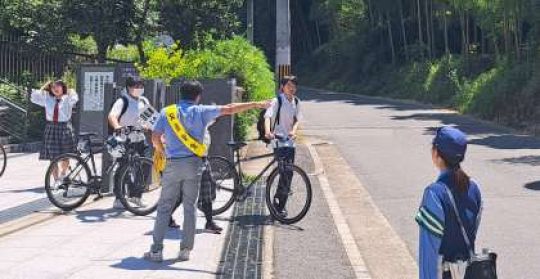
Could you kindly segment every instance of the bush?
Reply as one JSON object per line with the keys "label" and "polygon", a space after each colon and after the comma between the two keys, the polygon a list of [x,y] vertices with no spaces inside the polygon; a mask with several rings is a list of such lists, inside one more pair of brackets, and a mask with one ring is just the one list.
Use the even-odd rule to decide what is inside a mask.
{"label": "bush", "polygon": [[[178,44],[169,49],[164,47],[156,48],[148,52],[148,60],[146,65],[137,65],[143,77],[151,79],[161,79],[168,83],[177,78],[202,79],[228,78],[233,77],[237,79],[238,85],[243,87],[246,93],[243,97],[243,101],[256,101],[273,98],[275,87],[274,76],[263,53],[242,37],[233,37],[232,39],[217,41],[207,40],[200,49],[183,50]],[[235,137],[239,140],[244,140],[247,134],[247,130],[256,120],[256,113],[252,111],[237,116],[235,120]]]}

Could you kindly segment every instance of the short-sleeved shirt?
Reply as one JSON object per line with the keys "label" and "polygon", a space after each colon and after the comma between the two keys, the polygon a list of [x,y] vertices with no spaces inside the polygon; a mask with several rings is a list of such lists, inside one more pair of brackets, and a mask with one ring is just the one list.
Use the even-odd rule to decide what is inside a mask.
{"label": "short-sleeved shirt", "polygon": [[69,90],[69,94],[64,95],[59,99],[53,96],[49,93],[43,90],[37,90],[33,89],[31,94],[30,101],[35,104],[41,106],[45,108],[45,115],[47,121],[53,121],[54,109],[58,101],[59,110],[58,119],[59,122],[67,122],[71,120],[73,108],[78,101],[78,95],[73,90]]}
{"label": "short-sleeved shirt", "polygon": [[[141,127],[141,124],[139,120],[139,116],[149,102],[146,98],[142,96],[137,99],[133,97],[126,92],[125,91],[122,95],[126,97],[128,101],[128,105],[125,112],[119,120],[119,124],[122,126],[128,126]],[[124,102],[123,98],[118,98],[113,105],[109,114],[115,117],[119,117],[121,113],[124,106]]]}
{"label": "short-sleeved shirt", "polygon": [[[189,101],[182,101],[177,105],[178,111],[178,117],[184,127],[189,134],[199,142],[204,142],[205,136],[207,132],[207,127],[215,121],[215,119],[221,115],[221,107],[213,105],[197,105]],[[167,159],[176,158],[182,158],[195,156],[178,138],[170,126],[164,109],[163,108],[153,128],[154,133],[156,133],[165,135],[166,148],[165,149]]]}
{"label": "short-sleeved shirt", "polygon": [[277,98],[272,99],[271,105],[266,111],[265,118],[276,118],[279,106],[278,98],[280,98],[282,102],[282,106],[281,106],[279,123],[275,125],[274,134],[278,134],[284,136],[288,136],[293,129],[293,127],[296,121],[302,121],[302,114],[300,108],[300,100],[295,96],[291,102],[283,93],[280,93]]}

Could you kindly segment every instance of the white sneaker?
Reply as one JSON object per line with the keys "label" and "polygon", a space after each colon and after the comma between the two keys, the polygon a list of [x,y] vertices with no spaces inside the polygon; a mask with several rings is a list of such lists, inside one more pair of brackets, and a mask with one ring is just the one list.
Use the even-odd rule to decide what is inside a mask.
{"label": "white sneaker", "polygon": [[147,252],[143,255],[144,259],[152,262],[162,262],[163,260],[163,255],[162,251],[155,252],[151,251]]}
{"label": "white sneaker", "polygon": [[116,209],[124,209],[124,207],[120,200],[119,199],[115,199],[113,204],[113,208]]}
{"label": "white sneaker", "polygon": [[188,249],[181,249],[176,260],[180,262],[189,261],[190,254],[190,250]]}
{"label": "white sneaker", "polygon": [[129,198],[128,201],[133,204],[137,206],[138,207],[142,207],[140,208],[146,207],[145,203],[144,202],[141,198],[137,198],[135,197],[133,198]]}

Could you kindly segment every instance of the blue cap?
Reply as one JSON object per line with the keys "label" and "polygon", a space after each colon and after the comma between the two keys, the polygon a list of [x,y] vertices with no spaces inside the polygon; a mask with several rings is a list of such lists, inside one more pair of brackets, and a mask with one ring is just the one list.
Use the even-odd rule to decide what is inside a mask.
{"label": "blue cap", "polygon": [[446,126],[438,129],[435,137],[433,141],[433,144],[441,154],[441,155],[448,163],[452,165],[456,165],[460,163],[465,159],[465,155],[467,148],[467,135],[458,129],[451,127]]}

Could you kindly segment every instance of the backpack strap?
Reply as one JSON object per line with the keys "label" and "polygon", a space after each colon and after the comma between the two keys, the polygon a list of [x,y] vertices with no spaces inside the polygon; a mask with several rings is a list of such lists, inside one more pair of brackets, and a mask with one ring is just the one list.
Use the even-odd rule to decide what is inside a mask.
{"label": "backpack strap", "polygon": [[449,188],[445,183],[445,189],[449,197],[450,202],[453,208],[456,218],[461,230],[465,243],[470,254],[471,258],[474,254],[470,240],[464,226],[455,202],[454,196]]}
{"label": "backpack strap", "polygon": [[272,133],[275,129],[276,125],[280,123],[281,110],[283,102],[280,95],[277,96],[278,104],[278,108],[272,129]]}
{"label": "backpack strap", "polygon": [[129,104],[129,100],[127,96],[123,95],[121,95],[120,98],[121,99],[123,103],[121,112],[118,118],[118,122],[126,112],[128,108]]}

